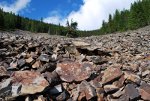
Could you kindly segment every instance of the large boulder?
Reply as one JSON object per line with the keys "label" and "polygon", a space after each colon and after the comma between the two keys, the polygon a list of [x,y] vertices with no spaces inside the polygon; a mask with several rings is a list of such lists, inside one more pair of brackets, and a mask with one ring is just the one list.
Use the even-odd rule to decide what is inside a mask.
{"label": "large boulder", "polygon": [[14,72],[14,73],[11,78],[12,78],[12,87],[15,89],[12,89],[12,95],[18,96],[21,95],[25,95],[39,93],[43,91],[44,91],[44,90],[49,84],[47,80],[45,79],[44,78],[40,73],[31,71],[18,71]]}
{"label": "large boulder", "polygon": [[57,66],[56,71],[62,80],[68,82],[77,81],[81,81],[89,78],[91,74],[94,67],[92,63],[90,62],[78,63],[80,62],[64,62],[62,63],[58,63]]}

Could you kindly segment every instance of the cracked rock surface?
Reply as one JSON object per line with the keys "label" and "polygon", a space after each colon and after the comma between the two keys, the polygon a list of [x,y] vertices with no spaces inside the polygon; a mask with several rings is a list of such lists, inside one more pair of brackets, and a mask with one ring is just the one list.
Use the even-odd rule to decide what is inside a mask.
{"label": "cracked rock surface", "polygon": [[149,101],[150,99],[150,26],[133,31],[129,31],[124,33],[120,33],[100,36],[95,36],[80,38],[69,38],[58,36],[48,36],[15,32],[0,32],[0,101]]}

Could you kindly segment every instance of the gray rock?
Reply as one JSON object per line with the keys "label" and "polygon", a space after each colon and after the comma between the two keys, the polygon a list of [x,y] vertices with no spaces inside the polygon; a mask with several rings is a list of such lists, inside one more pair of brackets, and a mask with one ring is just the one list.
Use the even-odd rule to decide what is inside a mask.
{"label": "gray rock", "polygon": [[57,85],[50,89],[49,92],[50,94],[55,95],[53,94],[58,94],[63,92],[62,85],[60,84],[58,85]]}
{"label": "gray rock", "polygon": [[0,83],[0,97],[5,98],[7,96],[11,96],[11,94],[12,86],[11,88],[12,82],[11,84],[12,79],[10,78],[9,78],[5,80]]}
{"label": "gray rock", "polygon": [[21,89],[21,84],[16,84],[18,85],[12,85],[12,92],[11,90],[12,96],[15,96],[13,97],[20,95],[21,91],[20,93]]}
{"label": "gray rock", "polygon": [[96,64],[103,62],[102,58],[99,56],[86,56],[86,58],[87,60]]}
{"label": "gray rock", "polygon": [[17,62],[19,69],[23,67],[26,63],[25,59],[19,59]]}
{"label": "gray rock", "polygon": [[46,54],[42,54],[39,56],[39,60],[46,62],[49,62],[50,57],[48,57],[50,56]]}
{"label": "gray rock", "polygon": [[125,88],[125,95],[131,100],[135,100],[139,98],[140,96],[140,95],[137,89],[135,88],[136,86],[132,84],[127,84]]}

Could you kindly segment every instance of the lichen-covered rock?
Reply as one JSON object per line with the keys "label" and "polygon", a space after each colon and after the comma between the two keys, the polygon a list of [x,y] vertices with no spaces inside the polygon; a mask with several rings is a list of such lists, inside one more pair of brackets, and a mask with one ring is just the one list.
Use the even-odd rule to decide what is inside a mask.
{"label": "lichen-covered rock", "polygon": [[[46,81],[42,75],[39,74],[41,73],[29,71],[17,71],[15,72],[14,73],[11,78],[12,78],[12,86],[15,88],[17,87],[17,89],[12,89],[13,90],[18,90],[19,88],[19,91],[17,91],[18,93],[18,95],[17,94],[16,91],[11,91],[16,93],[16,94],[13,94],[17,96],[21,95],[24,95],[33,94],[41,92],[49,85],[48,81]],[[22,87],[19,87],[20,86]]]}
{"label": "lichen-covered rock", "polygon": [[57,66],[56,71],[62,80],[68,82],[77,81],[81,81],[89,78],[91,74],[94,67],[92,63],[88,62],[78,63],[80,62],[65,62],[63,63],[58,63]]}

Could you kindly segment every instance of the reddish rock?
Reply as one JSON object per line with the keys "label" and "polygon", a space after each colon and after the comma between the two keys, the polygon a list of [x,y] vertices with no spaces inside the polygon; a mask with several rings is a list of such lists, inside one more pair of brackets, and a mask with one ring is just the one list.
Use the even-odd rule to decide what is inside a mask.
{"label": "reddish rock", "polygon": [[69,97],[70,96],[68,92],[67,91],[63,91],[61,94],[56,97],[56,100],[59,101],[66,101]]}
{"label": "reddish rock", "polygon": [[86,96],[84,91],[83,91],[79,93],[78,101],[86,100]]}
{"label": "reddish rock", "polygon": [[101,73],[95,78],[93,79],[95,80],[91,80],[90,83],[93,87],[98,88],[102,87],[101,81],[102,79],[103,73]]}
{"label": "reddish rock", "polygon": [[124,72],[125,76],[124,74],[124,78],[128,80],[129,81],[131,81],[135,83],[140,84],[141,80],[140,77],[132,73],[128,72]]}
{"label": "reddish rock", "polygon": [[120,88],[125,85],[124,84],[124,83],[126,79],[125,78],[123,74],[119,79],[120,80],[118,80],[112,83],[114,84],[114,85]]}
{"label": "reddish rock", "polygon": [[134,72],[138,71],[139,67],[139,64],[138,64],[132,63],[134,64],[123,65],[122,69],[123,67],[123,70],[133,71]]}
{"label": "reddish rock", "polygon": [[102,95],[98,95],[97,97],[97,101],[105,101],[103,96]]}
{"label": "reddish rock", "polygon": [[114,98],[118,98],[124,94],[125,92],[124,87],[121,88],[116,92],[112,94],[113,99]]}
{"label": "reddish rock", "polygon": [[58,63],[57,66],[56,71],[62,80],[68,82],[77,81],[81,81],[89,78],[94,67],[92,63],[88,62],[81,63],[77,62],[66,62],[62,63]]}
{"label": "reddish rock", "polygon": [[77,101],[79,96],[79,88],[77,89],[73,89],[71,92],[71,96],[73,101]]}
{"label": "reddish rock", "polygon": [[[89,100],[96,96],[96,92],[95,88],[90,85],[87,81],[82,81],[80,85],[79,86],[79,92],[82,94],[82,99],[84,96],[83,95],[85,95],[87,101],[88,100]],[[80,97],[81,95],[79,95],[79,99]]]}
{"label": "reddish rock", "polygon": [[[41,92],[46,88],[49,84],[40,73],[31,71],[18,71],[14,72],[14,73],[11,78],[13,79],[12,82],[13,84],[11,85],[16,86],[21,84],[21,88],[19,92],[21,92],[17,95],[22,95],[33,94]],[[18,90],[17,88],[16,90]]]}
{"label": "reddish rock", "polygon": [[111,82],[120,77],[121,77],[122,73],[123,74],[119,68],[108,67],[104,72],[104,74],[102,78],[102,83],[105,84]]}
{"label": "reddish rock", "polygon": [[142,99],[148,101],[150,101],[150,85],[145,83],[141,83],[143,84],[140,86],[139,92],[141,96]]}
{"label": "reddish rock", "polygon": [[68,90],[71,90],[76,88],[78,86],[74,83],[70,84],[68,84]]}
{"label": "reddish rock", "polygon": [[105,85],[104,88],[105,92],[108,93],[113,92],[119,90],[119,88],[117,86],[113,85]]}

